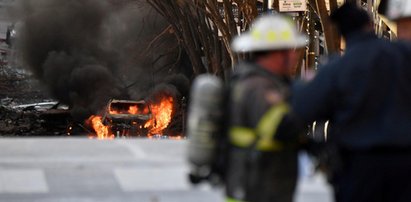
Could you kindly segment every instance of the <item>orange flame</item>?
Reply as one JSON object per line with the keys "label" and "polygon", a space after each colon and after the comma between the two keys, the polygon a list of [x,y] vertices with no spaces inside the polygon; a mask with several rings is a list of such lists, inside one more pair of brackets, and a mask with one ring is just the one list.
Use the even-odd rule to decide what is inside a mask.
{"label": "orange flame", "polygon": [[88,120],[91,124],[97,135],[97,138],[100,139],[113,139],[114,137],[109,131],[108,126],[105,126],[102,122],[102,117],[100,116],[96,116],[92,115]]}
{"label": "orange flame", "polygon": [[133,114],[137,114],[138,113],[138,109],[137,106],[130,106],[128,112],[128,113]]}
{"label": "orange flame", "polygon": [[139,111],[138,107],[134,105],[135,106],[130,106],[128,110],[128,111],[121,112],[117,110],[111,109],[109,109],[109,113],[112,114],[118,114],[122,113],[135,114],[141,113],[145,114],[149,113],[149,111],[147,107],[145,108],[141,111]]}
{"label": "orange flame", "polygon": [[163,130],[167,128],[171,121],[174,101],[172,97],[171,96],[169,97],[164,97],[162,98],[160,103],[156,104],[152,104],[150,105],[153,117],[149,120],[147,122],[144,126],[144,127],[149,129],[149,135],[156,134],[162,134]]}
{"label": "orange flame", "polygon": [[[147,135],[150,137],[151,135],[158,134],[163,135],[163,130],[167,128],[171,122],[174,102],[173,97],[169,96],[166,96],[161,99],[161,102],[155,104],[153,103],[149,104],[151,110],[152,118],[147,121],[143,126],[149,131]],[[116,136],[109,130],[110,126],[108,124],[107,126],[103,124],[102,116],[92,115],[86,122],[93,128],[97,135],[97,139],[112,139]],[[122,113],[135,114],[143,113],[144,114],[149,114],[149,107],[145,107],[144,109],[140,109],[136,106],[130,106],[128,110],[123,112],[111,109],[107,109],[110,114],[118,114]]]}

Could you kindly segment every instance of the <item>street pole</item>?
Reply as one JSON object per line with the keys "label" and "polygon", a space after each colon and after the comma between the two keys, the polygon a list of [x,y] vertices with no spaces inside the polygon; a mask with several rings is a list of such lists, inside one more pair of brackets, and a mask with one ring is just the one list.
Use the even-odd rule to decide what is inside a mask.
{"label": "street pole", "polygon": [[310,10],[309,15],[308,28],[309,42],[309,46],[307,50],[307,69],[314,69],[315,67],[315,57],[316,59],[315,52],[315,44],[316,46],[315,39],[315,34],[316,30],[315,29],[314,12]]}

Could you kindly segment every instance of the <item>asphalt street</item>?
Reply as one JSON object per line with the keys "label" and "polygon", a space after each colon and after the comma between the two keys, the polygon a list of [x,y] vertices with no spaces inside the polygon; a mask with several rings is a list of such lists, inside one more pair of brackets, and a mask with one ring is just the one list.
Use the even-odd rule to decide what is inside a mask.
{"label": "asphalt street", "polygon": [[[206,184],[194,187],[186,180],[188,168],[185,158],[186,140],[121,139],[111,140],[99,140],[83,138],[20,138],[16,139],[2,138],[0,142],[0,202],[112,202],[119,201],[154,202],[224,202],[222,190],[213,188]],[[302,158],[301,176],[296,196],[296,202],[331,202],[331,193],[322,176],[312,174],[310,164],[306,158]]]}

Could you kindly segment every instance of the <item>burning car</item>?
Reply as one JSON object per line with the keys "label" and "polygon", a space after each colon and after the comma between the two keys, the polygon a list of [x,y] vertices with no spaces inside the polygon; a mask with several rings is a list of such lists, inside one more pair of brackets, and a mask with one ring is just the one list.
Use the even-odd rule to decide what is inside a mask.
{"label": "burning car", "polygon": [[158,100],[158,102],[135,101],[127,100],[120,100],[112,99],[108,104],[103,115],[92,115],[87,122],[93,129],[97,135],[97,139],[108,139],[116,137],[133,137],[144,136],[163,135],[164,131],[169,125],[171,121],[173,113],[173,107],[174,101],[171,96],[166,96]]}
{"label": "burning car", "polygon": [[145,101],[118,100],[117,100],[114,99],[109,102],[105,115],[103,115],[103,124],[110,126],[109,131],[110,129],[111,133],[118,137],[123,136],[143,136],[147,135],[148,131],[144,126],[146,122],[152,118],[152,115],[150,107]]}

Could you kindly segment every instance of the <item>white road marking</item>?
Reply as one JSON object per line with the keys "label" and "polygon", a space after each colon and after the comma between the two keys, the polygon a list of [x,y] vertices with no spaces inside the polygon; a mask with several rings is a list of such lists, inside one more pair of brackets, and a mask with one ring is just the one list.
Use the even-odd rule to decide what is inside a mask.
{"label": "white road marking", "polygon": [[45,176],[43,171],[39,169],[0,169],[0,193],[48,193],[49,191]]}
{"label": "white road marking", "polygon": [[169,167],[165,168],[139,168],[138,170],[134,168],[119,168],[114,170],[114,174],[119,184],[123,191],[127,192],[138,191],[168,191],[189,190],[190,188],[189,182],[187,180],[187,170],[182,167],[178,167],[172,168]]}

